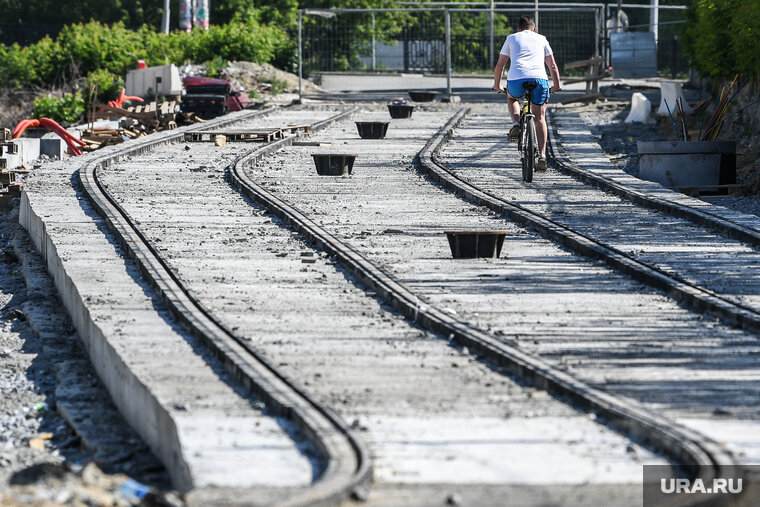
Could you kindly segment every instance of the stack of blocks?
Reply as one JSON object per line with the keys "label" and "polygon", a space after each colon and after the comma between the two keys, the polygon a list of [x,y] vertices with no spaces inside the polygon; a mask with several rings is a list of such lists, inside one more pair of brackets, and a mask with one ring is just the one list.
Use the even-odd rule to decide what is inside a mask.
{"label": "stack of blocks", "polygon": [[12,208],[12,199],[21,195],[21,183],[15,181],[15,173],[9,171],[7,158],[2,158],[6,155],[18,155],[18,145],[11,141],[11,133],[9,129],[2,129],[0,132],[0,209],[6,210]]}

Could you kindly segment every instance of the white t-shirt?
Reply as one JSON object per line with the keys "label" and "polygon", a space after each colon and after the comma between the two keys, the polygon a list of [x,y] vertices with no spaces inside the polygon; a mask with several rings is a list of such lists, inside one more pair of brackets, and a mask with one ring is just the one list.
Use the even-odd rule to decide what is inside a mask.
{"label": "white t-shirt", "polygon": [[509,56],[511,64],[507,76],[507,80],[528,79],[526,78],[548,79],[545,68],[545,57],[554,54],[546,38],[542,35],[530,30],[525,30],[508,35],[500,53]]}

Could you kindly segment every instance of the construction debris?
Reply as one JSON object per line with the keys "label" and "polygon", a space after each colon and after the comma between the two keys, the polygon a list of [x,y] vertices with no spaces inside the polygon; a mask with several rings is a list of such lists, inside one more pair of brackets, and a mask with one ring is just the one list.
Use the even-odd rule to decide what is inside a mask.
{"label": "construction debris", "polygon": [[181,125],[187,125],[204,121],[193,113],[180,113],[177,101],[168,101],[157,105],[156,102],[123,108],[111,105],[99,104],[95,105],[99,110],[94,113],[93,119],[111,118],[118,117],[123,118],[120,123],[121,135],[131,138],[141,137],[157,131],[174,129]]}
{"label": "construction debris", "polygon": [[271,142],[275,140],[282,139],[288,135],[297,135],[311,132],[311,125],[288,125],[284,127],[279,127],[239,130],[211,131],[201,131],[189,132],[185,134],[185,142],[209,142],[214,141],[215,137],[221,135],[226,137],[227,141],[234,142]]}
{"label": "construction debris", "polygon": [[124,140],[120,130],[100,127],[102,128],[93,128],[82,131],[81,139],[88,145],[82,149],[86,151],[93,151],[103,147],[122,143]]}

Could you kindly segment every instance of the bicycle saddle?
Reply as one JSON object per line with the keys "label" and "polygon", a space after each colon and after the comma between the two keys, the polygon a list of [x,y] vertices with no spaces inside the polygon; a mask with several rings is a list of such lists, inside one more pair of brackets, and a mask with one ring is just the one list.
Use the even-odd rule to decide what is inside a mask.
{"label": "bicycle saddle", "polygon": [[523,84],[524,88],[528,91],[532,91],[536,88],[537,84],[536,82],[528,82]]}

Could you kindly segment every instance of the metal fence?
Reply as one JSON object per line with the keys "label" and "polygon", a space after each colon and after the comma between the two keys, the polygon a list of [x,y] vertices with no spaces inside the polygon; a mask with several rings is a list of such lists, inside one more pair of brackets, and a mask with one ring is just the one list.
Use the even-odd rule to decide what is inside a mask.
{"label": "metal fence", "polygon": [[[304,72],[367,71],[389,71],[445,73],[447,16],[449,27],[451,70],[460,73],[477,72],[486,73],[492,71],[498,53],[507,35],[516,31],[519,17],[526,13],[532,13],[527,4],[521,8],[518,3],[516,7],[505,8],[501,7],[493,10],[465,8],[439,9],[389,9],[365,10],[351,9],[305,10],[302,17],[302,59]],[[564,62],[588,58],[598,53],[601,34],[602,5],[577,4],[572,7],[550,7],[540,9],[539,30],[550,40],[560,67]]]}
{"label": "metal fence", "polygon": [[[487,75],[492,71],[500,49],[507,35],[516,31],[518,18],[524,14],[534,15],[534,3],[496,3],[495,8],[471,7],[474,3],[429,2],[433,7],[385,9],[307,9],[299,11],[299,68],[305,76],[327,72],[412,72],[438,74],[471,73]],[[554,3],[541,5],[537,12],[539,32],[546,36],[553,48],[561,73],[565,63],[602,55],[610,63],[608,22],[615,14],[616,4]],[[683,55],[679,37],[684,24],[685,7],[660,6],[656,23],[659,40],[657,51],[657,68],[660,75],[682,75],[688,71],[688,62]],[[650,31],[652,6],[622,4],[629,17],[629,31]]]}
{"label": "metal fence", "polygon": [[[689,70],[689,62],[684,52],[681,35],[685,25],[686,6],[661,5],[656,8],[650,5],[636,4],[622,4],[622,8],[628,19],[627,31],[644,32],[652,31],[655,25],[655,38],[657,42],[657,67],[659,75],[673,77],[685,77]],[[614,18],[616,14],[616,5],[607,4],[606,19]],[[608,38],[603,42],[608,45]]]}

